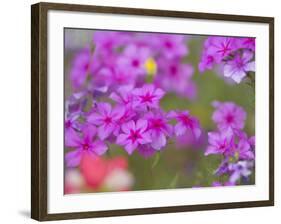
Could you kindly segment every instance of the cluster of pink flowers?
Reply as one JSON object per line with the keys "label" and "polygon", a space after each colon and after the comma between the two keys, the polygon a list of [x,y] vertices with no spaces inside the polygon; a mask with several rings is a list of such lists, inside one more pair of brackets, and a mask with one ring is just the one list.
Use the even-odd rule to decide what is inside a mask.
{"label": "cluster of pink flowers", "polygon": [[89,90],[114,90],[121,85],[129,85],[138,86],[144,84],[149,78],[152,83],[167,92],[172,92],[177,94],[182,97],[186,97],[192,100],[196,95],[196,84],[192,81],[193,67],[182,60],[187,56],[189,51],[187,45],[188,35],[180,35],[128,32],[96,31],[94,34],[93,45],[86,48],[77,54],[72,64],[70,75],[72,86],[77,90],[86,85]]}
{"label": "cluster of pink flowers", "polygon": [[[104,154],[108,149],[108,144],[113,143],[121,145],[130,155],[136,150],[145,157],[151,156],[157,151],[163,150],[169,139],[175,136],[180,136],[190,131],[196,138],[200,138],[201,130],[199,122],[195,117],[190,115],[188,111],[172,111],[166,112],[161,109],[159,103],[165,92],[161,89],[156,87],[152,84],[145,84],[138,88],[130,86],[124,86],[111,93],[106,100],[112,100],[113,104],[105,101],[94,102],[89,112],[85,112],[81,111],[76,113],[75,110],[66,117],[65,130],[65,145],[76,150],[66,153],[66,162],[69,167],[75,167],[80,163],[82,156],[86,153],[98,156]],[[81,105],[75,107],[79,109],[84,102],[79,98],[77,103]],[[174,127],[170,122],[174,120],[176,123]]]}
{"label": "cluster of pink flowers", "polygon": [[180,35],[126,32],[95,31],[92,45],[77,54],[72,63],[70,74],[71,84],[74,92],[66,102],[65,127],[65,146],[73,150],[66,154],[66,163],[68,167],[74,167],[80,164],[85,153],[97,156],[103,155],[109,148],[110,144],[116,144],[121,146],[130,154],[137,151],[146,158],[158,151],[163,150],[170,138],[183,135],[188,132],[198,138],[201,132],[199,122],[196,118],[190,115],[188,111],[170,111],[166,112],[160,108],[160,101],[166,93],[175,93],[181,97],[194,98],[196,94],[196,87],[191,78],[193,74],[193,69],[191,65],[184,63],[182,59],[188,54],[187,41],[187,36]]}
{"label": "cluster of pink flowers", "polygon": [[221,37],[213,36],[209,37],[205,40],[203,50],[199,67],[200,72],[207,70],[213,69],[214,65],[218,65],[222,66],[223,75],[233,80],[237,83],[240,83],[247,75],[251,71],[255,72],[255,38],[243,38]]}
{"label": "cluster of pink flowers", "polygon": [[255,137],[253,136],[249,137],[243,130],[245,125],[246,113],[243,108],[239,106],[232,102],[217,102],[212,103],[215,108],[212,118],[217,126],[217,131],[208,133],[208,140],[209,144],[205,152],[205,155],[216,154],[222,155],[222,160],[221,164],[215,173],[218,175],[228,175],[229,179],[226,185],[232,185],[237,183],[237,181],[241,180],[247,183],[247,179],[250,175],[254,167],[255,151]]}

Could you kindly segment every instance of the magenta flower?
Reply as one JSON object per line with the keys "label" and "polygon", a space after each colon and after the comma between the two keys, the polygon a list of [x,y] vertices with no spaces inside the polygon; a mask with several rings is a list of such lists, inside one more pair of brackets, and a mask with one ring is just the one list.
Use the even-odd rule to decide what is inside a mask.
{"label": "magenta flower", "polygon": [[123,133],[118,136],[116,142],[116,143],[124,146],[126,151],[129,153],[127,154],[132,154],[135,149],[140,145],[146,144],[151,142],[151,139],[147,131],[148,124],[146,120],[139,119],[137,122],[133,121],[129,121],[128,123],[122,125],[121,130],[122,128]]}
{"label": "magenta flower", "polygon": [[185,134],[186,132],[191,131],[191,132],[197,140],[199,138],[201,134],[201,130],[199,122],[197,119],[189,114],[189,111],[182,111],[174,112],[176,111],[171,111],[168,115],[168,117],[172,119],[175,119],[179,122],[175,125],[174,130],[176,136],[181,136]]}
{"label": "magenta flower", "polygon": [[96,132],[96,128],[92,126],[85,126],[81,135],[79,135],[76,131],[72,130],[67,131],[65,137],[65,144],[66,146],[71,148],[75,148],[75,150],[67,153],[66,154],[65,159],[66,157],[66,163],[68,167],[74,167],[78,165],[79,165],[83,155],[86,153],[92,156],[98,156],[103,154],[107,151],[108,147],[102,141],[98,140],[93,140],[94,135],[95,137]]}
{"label": "magenta flower", "polygon": [[125,85],[127,86],[123,86],[119,88],[118,88],[116,92],[112,92],[109,97],[117,103],[121,105],[123,105],[127,107],[132,107],[134,103],[134,95],[132,94],[133,88],[133,86],[131,85]]}
{"label": "magenta flower", "polygon": [[134,75],[144,75],[145,73],[145,69],[144,65],[146,60],[149,58],[150,54],[150,52],[148,48],[144,47],[138,47],[134,45],[130,45],[126,47],[122,55],[122,56],[119,57],[118,62],[117,61],[118,66],[125,68],[131,73]]}
{"label": "magenta flower", "polygon": [[165,115],[161,112],[155,113],[150,112],[145,116],[148,122],[148,130],[150,133],[152,142],[151,143],[152,148],[159,150],[165,146],[167,141],[167,137],[171,136],[173,131],[173,127],[169,124],[167,119]]}
{"label": "magenta flower", "polygon": [[199,71],[202,73],[206,70],[211,70],[216,63],[219,63],[219,58],[214,56],[215,55],[208,54],[208,52],[207,51],[203,51],[200,62],[198,66]]}
{"label": "magenta flower", "polygon": [[216,109],[213,114],[212,117],[213,120],[217,125],[220,130],[225,130],[229,128],[229,127],[233,129],[243,129],[247,115],[244,109],[241,107],[232,102],[220,102],[216,101],[212,104]]}
{"label": "magenta flower", "polygon": [[147,84],[139,88],[137,88],[133,90],[133,93],[135,97],[136,103],[139,107],[146,109],[151,108],[158,108],[160,100],[164,95],[165,94],[163,90],[159,88],[157,88],[153,85],[151,84]]}
{"label": "magenta flower", "polygon": [[116,122],[122,115],[123,111],[119,108],[112,109],[111,105],[108,103],[98,103],[97,105],[96,112],[94,112],[88,116],[87,121],[92,124],[98,126],[98,135],[101,140],[103,140],[107,138],[113,132],[116,127]]}
{"label": "magenta flower", "polygon": [[169,59],[181,57],[186,56],[188,53],[188,49],[186,43],[186,37],[183,35],[160,34],[159,33],[157,43],[158,41],[158,49],[162,52],[165,57]]}
{"label": "magenta flower", "polygon": [[239,38],[238,43],[238,47],[244,49],[245,49],[245,48],[250,50],[255,51],[255,38]]}
{"label": "magenta flower", "polygon": [[224,76],[233,79],[236,83],[240,83],[242,80],[247,74],[247,72],[251,71],[255,71],[255,61],[251,61],[253,57],[253,53],[249,51],[244,51],[242,55],[240,54],[236,54],[232,60],[228,60],[224,66]]}
{"label": "magenta flower", "polygon": [[209,132],[208,135],[208,139],[209,145],[206,150],[205,153],[205,155],[214,154],[222,154],[227,155],[232,154],[233,150],[233,132],[231,128],[228,129],[220,133],[216,132]]}
{"label": "magenta flower", "polygon": [[256,157],[255,156],[250,144],[249,143],[246,139],[241,139],[238,144],[236,149],[238,153],[240,159],[248,160],[252,160]]}
{"label": "magenta flower", "polygon": [[104,54],[112,53],[115,49],[121,46],[127,42],[129,37],[128,33],[124,32],[106,31],[96,31],[94,34],[93,40],[98,52]]}
{"label": "magenta flower", "polygon": [[179,94],[180,96],[187,97],[193,99],[196,95],[196,87],[192,80],[191,79],[193,75],[194,71],[193,67],[191,65],[187,64],[183,64],[179,59],[174,59],[176,60],[160,60],[158,61],[159,71],[159,75],[156,76],[156,83],[167,92],[173,92]]}
{"label": "magenta flower", "polygon": [[83,85],[86,80],[87,77],[90,72],[91,68],[91,55],[90,50],[86,48],[86,49],[83,50],[76,55],[72,63],[72,65],[70,75],[71,82],[73,87],[75,88],[79,88]]}
{"label": "magenta flower", "polygon": [[209,37],[205,42],[204,47],[207,54],[208,55],[212,55],[215,59],[216,61],[220,61],[227,56],[232,52],[236,50],[237,48],[236,42],[236,38],[226,37],[218,37],[212,36],[214,37]]}

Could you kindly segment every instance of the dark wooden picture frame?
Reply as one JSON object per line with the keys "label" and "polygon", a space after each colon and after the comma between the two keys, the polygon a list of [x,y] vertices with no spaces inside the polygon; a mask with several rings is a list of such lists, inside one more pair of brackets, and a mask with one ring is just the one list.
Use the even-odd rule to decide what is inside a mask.
{"label": "dark wooden picture frame", "polygon": [[[31,55],[32,59],[31,70],[31,132],[32,137],[31,158],[32,161],[31,166],[31,218],[41,221],[50,220],[69,219],[132,215],[178,212],[219,209],[249,207],[274,206],[274,18],[266,17],[231,15],[200,13],[177,11],[169,11],[129,8],[123,8],[96,6],[49,3],[39,3],[31,6]],[[48,152],[47,141],[47,123],[48,125],[47,112],[48,105],[47,100],[47,44],[47,14],[49,10],[57,10],[87,12],[93,12],[115,14],[126,14],[133,15],[184,18],[190,18],[210,20],[218,20],[248,22],[263,23],[269,25],[269,60],[270,64],[269,69],[270,78],[269,87],[270,91],[269,98],[270,106],[269,137],[270,141],[269,148],[269,200],[212,204],[196,205],[161,207],[131,209],[121,210],[93,211],[72,213],[48,214],[47,189],[47,156]]]}

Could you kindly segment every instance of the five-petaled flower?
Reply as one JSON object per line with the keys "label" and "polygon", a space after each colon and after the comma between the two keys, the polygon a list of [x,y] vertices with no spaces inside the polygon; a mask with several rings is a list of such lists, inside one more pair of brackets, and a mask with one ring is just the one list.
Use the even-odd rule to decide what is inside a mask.
{"label": "five-petaled flower", "polygon": [[133,93],[135,97],[137,107],[146,110],[152,108],[158,108],[160,100],[164,95],[165,94],[163,90],[159,88],[157,88],[153,85],[151,84],[147,84],[139,88],[137,88],[133,90]]}
{"label": "five-petaled flower", "polygon": [[67,147],[74,148],[75,150],[68,152],[65,157],[67,166],[70,167],[74,167],[78,165],[79,165],[83,155],[86,153],[93,156],[99,156],[103,154],[107,151],[108,147],[107,146],[103,141],[99,140],[94,140],[93,137],[95,136],[96,132],[96,128],[93,126],[88,125],[83,128],[82,133],[78,134],[77,132],[73,130],[68,130],[70,131],[66,132],[65,144]]}
{"label": "five-petaled flower", "polygon": [[116,122],[122,115],[123,110],[118,107],[113,109],[109,103],[98,103],[97,106],[96,111],[92,113],[88,116],[87,121],[91,124],[98,126],[98,135],[101,140],[103,140],[107,138],[113,132],[116,127]]}
{"label": "five-petaled flower", "polygon": [[196,118],[190,115],[189,111],[171,111],[168,115],[168,117],[172,119],[176,119],[178,123],[175,125],[174,130],[176,136],[180,136],[184,134],[189,131],[193,134],[196,139],[198,139],[199,138],[201,134],[201,130],[199,122]]}
{"label": "five-petaled flower", "polygon": [[140,119],[136,122],[132,121],[130,121],[127,123],[123,124],[121,128],[123,133],[120,134],[117,138],[116,143],[124,146],[126,151],[130,154],[132,154],[135,149],[140,145],[146,144],[151,142],[151,139],[149,134],[147,131],[148,123],[146,120]]}

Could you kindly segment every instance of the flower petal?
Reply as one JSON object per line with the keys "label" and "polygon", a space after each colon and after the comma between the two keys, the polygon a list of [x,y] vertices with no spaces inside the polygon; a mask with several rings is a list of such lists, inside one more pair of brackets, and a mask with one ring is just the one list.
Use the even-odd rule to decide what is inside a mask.
{"label": "flower petal", "polygon": [[98,140],[99,141],[95,141],[93,144],[94,146],[93,150],[97,155],[101,155],[105,153],[108,149],[107,145],[103,142]]}
{"label": "flower petal", "polygon": [[82,157],[82,151],[78,150],[76,150],[66,153],[65,158],[67,167],[75,167],[79,165]]}

